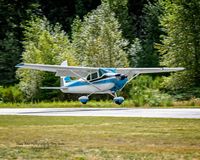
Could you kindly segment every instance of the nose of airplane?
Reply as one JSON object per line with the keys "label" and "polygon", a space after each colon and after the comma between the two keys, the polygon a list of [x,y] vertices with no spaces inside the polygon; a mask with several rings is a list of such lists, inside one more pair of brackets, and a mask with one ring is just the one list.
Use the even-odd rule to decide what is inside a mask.
{"label": "nose of airplane", "polygon": [[121,76],[121,80],[125,80],[123,79],[127,78],[127,75],[122,74]]}

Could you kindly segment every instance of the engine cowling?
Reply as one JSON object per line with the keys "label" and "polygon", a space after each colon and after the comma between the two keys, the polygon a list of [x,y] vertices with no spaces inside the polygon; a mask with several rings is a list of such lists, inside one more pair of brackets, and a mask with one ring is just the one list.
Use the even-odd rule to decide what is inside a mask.
{"label": "engine cowling", "polygon": [[90,99],[86,96],[81,96],[80,98],[79,96],[79,100],[82,104],[86,104],[89,100]]}
{"label": "engine cowling", "polygon": [[113,100],[115,103],[119,105],[123,103],[124,102],[124,98],[122,97],[115,97]]}

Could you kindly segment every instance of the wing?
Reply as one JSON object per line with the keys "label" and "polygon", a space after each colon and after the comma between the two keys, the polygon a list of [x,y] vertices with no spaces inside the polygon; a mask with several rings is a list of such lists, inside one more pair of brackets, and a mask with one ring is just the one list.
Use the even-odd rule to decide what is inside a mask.
{"label": "wing", "polygon": [[36,64],[29,64],[23,63],[25,64],[20,64],[16,65],[16,67],[21,68],[32,69],[44,71],[55,72],[56,74],[56,76],[61,76],[59,77],[66,76],[75,77],[80,78],[80,76],[83,77],[87,76],[89,72],[90,73],[93,72],[98,71],[99,68],[91,67],[86,67],[70,66],[53,65]]}
{"label": "wing", "polygon": [[[95,72],[99,70],[99,68],[93,67],[88,67],[70,66],[53,65],[37,64],[31,64],[23,63],[25,64],[20,64],[16,65],[16,67],[23,68],[39,70],[44,71],[55,72],[57,77],[58,76],[62,77],[65,76],[76,77],[78,78],[87,76],[90,73]],[[168,72],[184,70],[184,68],[180,67],[178,68],[116,68],[116,72],[119,73],[128,75],[129,79],[130,78],[137,74],[150,73],[157,73]]]}
{"label": "wing", "polygon": [[185,69],[181,67],[177,67],[179,68],[117,68],[116,71],[118,73],[124,74],[128,75],[129,78],[133,77],[134,75],[148,73],[158,73],[167,72],[180,71]]}

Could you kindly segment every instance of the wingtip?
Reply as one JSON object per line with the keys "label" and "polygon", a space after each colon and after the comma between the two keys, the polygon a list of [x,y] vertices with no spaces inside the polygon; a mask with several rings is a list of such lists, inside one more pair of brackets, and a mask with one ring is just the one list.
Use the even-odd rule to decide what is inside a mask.
{"label": "wingtip", "polygon": [[14,67],[20,68],[18,67],[21,67],[25,65],[22,63],[18,64]]}
{"label": "wingtip", "polygon": [[184,69],[186,68],[182,67],[177,68],[181,71],[182,70],[186,70]]}
{"label": "wingtip", "polygon": [[175,70],[173,71],[182,71],[186,69],[183,67],[177,67],[173,69]]}
{"label": "wingtip", "polygon": [[163,70],[167,69],[171,69],[173,71],[181,71],[186,69],[183,67],[170,68],[164,68],[166,67],[162,68]]}

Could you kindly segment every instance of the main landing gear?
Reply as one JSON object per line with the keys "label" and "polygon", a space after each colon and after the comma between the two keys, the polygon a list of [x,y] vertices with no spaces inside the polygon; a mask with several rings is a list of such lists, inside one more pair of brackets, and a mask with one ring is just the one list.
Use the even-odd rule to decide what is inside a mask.
{"label": "main landing gear", "polygon": [[[109,95],[112,95],[114,97],[113,102],[119,105],[120,105],[124,102],[124,98],[122,97],[117,97],[116,93],[115,95],[111,94]],[[83,96],[79,97],[79,101],[83,104],[85,104],[89,101],[89,97],[90,95],[86,96]]]}

